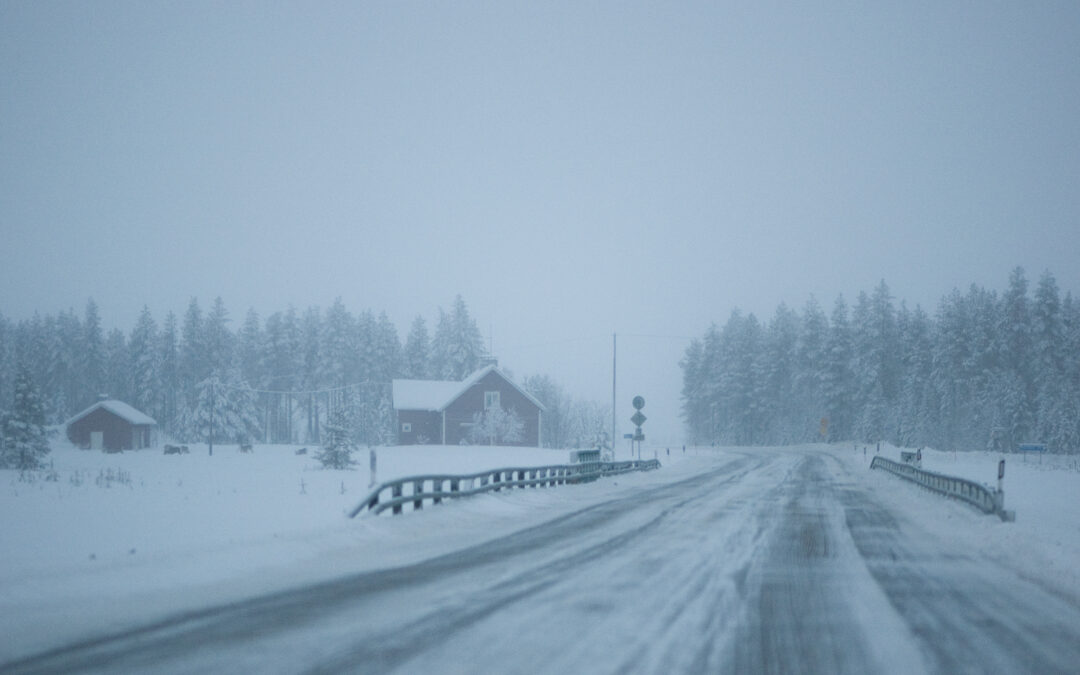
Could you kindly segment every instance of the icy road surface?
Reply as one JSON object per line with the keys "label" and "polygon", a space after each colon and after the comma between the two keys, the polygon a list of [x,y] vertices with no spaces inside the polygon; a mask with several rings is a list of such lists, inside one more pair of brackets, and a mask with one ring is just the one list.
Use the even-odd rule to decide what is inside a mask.
{"label": "icy road surface", "polygon": [[824,452],[762,451],[722,459],[709,471],[678,483],[640,488],[544,524],[417,564],[365,573],[180,616],[119,635],[72,646],[1,667],[14,672],[95,671],[99,672],[532,673],[875,673],[1075,673],[1080,662],[1080,607],[1075,599],[967,547],[934,535],[875,497],[858,468]]}

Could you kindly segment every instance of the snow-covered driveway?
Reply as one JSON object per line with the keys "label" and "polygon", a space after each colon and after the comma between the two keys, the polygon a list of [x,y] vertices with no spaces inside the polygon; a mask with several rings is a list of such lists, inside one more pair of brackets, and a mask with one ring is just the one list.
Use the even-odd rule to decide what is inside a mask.
{"label": "snow-covered driveway", "polygon": [[951,539],[921,525],[876,493],[864,470],[823,449],[749,451],[725,455],[700,474],[674,482],[638,486],[546,523],[418,563],[362,573],[176,617],[131,632],[64,649],[7,667],[15,671],[336,672],[549,673],[866,672],[1073,672],[1080,661],[1080,608],[1075,598],[972,548],[967,538]]}

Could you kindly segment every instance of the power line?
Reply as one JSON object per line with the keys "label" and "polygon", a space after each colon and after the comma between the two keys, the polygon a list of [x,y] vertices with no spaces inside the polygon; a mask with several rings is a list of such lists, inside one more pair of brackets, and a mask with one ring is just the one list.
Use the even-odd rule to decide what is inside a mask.
{"label": "power line", "polygon": [[[524,349],[582,342],[602,341],[606,341],[607,335],[602,336],[586,336],[526,344],[512,344],[508,346],[504,345],[501,349]],[[685,341],[691,341],[699,338],[689,336],[639,333],[628,333],[618,332],[619,336],[639,338],[656,339],[667,339]]]}
{"label": "power line", "polygon": [[606,340],[606,336],[593,336],[589,337],[583,337],[571,338],[526,344],[512,344],[508,346],[504,345],[500,349],[526,349],[564,344]]}
{"label": "power line", "polygon": [[261,394],[291,395],[300,396],[327,394],[365,387],[389,387],[392,382],[386,381],[384,382],[363,382],[350,384],[337,387],[303,391],[293,390],[275,390],[261,389],[250,387],[242,387],[219,382],[215,385],[236,391],[240,391]]}
{"label": "power line", "polygon": [[621,336],[656,339],[666,339],[692,341],[699,338],[677,335],[647,334],[623,333],[618,333]]}

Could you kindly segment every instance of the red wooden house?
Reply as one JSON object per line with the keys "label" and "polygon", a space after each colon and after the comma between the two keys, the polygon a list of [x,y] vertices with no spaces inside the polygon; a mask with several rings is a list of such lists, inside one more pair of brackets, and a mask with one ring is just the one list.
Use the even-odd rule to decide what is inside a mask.
{"label": "red wooden house", "polygon": [[495,406],[514,412],[522,420],[524,427],[521,441],[507,444],[540,447],[540,422],[544,407],[537,399],[513,382],[493,364],[476,371],[462,381],[406,380],[393,380],[393,403],[397,419],[398,443],[402,445],[423,444],[457,444],[468,441],[477,414]]}

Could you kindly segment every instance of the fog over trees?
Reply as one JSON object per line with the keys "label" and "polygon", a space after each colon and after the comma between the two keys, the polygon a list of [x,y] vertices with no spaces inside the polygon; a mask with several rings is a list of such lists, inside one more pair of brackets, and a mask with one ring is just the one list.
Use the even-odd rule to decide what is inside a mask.
{"label": "fog over trees", "polygon": [[827,313],[812,297],[800,313],[780,304],[769,323],[735,310],[722,327],[711,326],[702,338],[691,342],[680,365],[683,371],[683,414],[690,440],[701,443],[776,444],[821,440],[887,441],[909,447],[928,445],[941,449],[1009,449],[1022,442],[1043,441],[1054,451],[1080,451],[1080,306],[1069,292],[1062,298],[1053,274],[1045,272],[1031,293],[1025,271],[1018,267],[1010,274],[1006,290],[1001,294],[973,285],[965,292],[956,290],[941,299],[934,314],[896,302],[884,280],[870,293],[861,292],[850,308],[841,296]]}
{"label": "fog over trees", "polygon": [[[42,423],[60,424],[104,395],[130,403],[157,420],[161,431],[180,441],[206,441],[212,431],[215,442],[318,443],[331,430],[335,447],[342,445],[341,428],[346,427],[356,443],[385,444],[395,440],[390,381],[396,378],[460,380],[483,365],[488,356],[479,330],[461,295],[447,312],[440,307],[433,335],[421,315],[415,318],[403,345],[386,312],[350,312],[339,298],[324,310],[314,306],[300,312],[293,307],[262,317],[252,308],[236,323],[219,296],[207,310],[193,297],[180,318],[170,311],[159,323],[148,306],[143,308],[130,332],[103,328],[96,303],[89,299],[81,318],[72,311],[14,322],[0,314],[0,413],[11,407],[16,395],[31,386],[39,394]],[[549,407],[543,416],[545,445],[561,447],[591,444],[611,408],[569,398],[558,383],[543,375],[527,377],[521,384]],[[512,442],[513,426],[502,422],[497,437]],[[15,376],[23,368],[23,381]]]}

